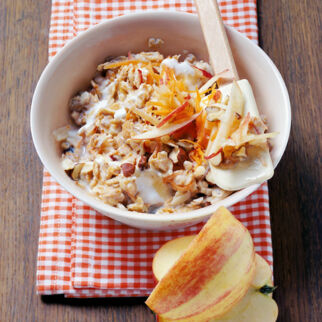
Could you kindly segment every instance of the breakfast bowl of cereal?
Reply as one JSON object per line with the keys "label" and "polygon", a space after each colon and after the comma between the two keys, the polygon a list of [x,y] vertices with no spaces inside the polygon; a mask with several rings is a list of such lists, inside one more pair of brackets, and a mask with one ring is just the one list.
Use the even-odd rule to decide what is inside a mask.
{"label": "breakfast bowl of cereal", "polygon": [[[38,83],[33,99],[31,113],[31,128],[34,144],[44,166],[63,188],[104,215],[134,227],[149,229],[172,229],[194,224],[207,218],[220,206],[230,206],[246,197],[272,176],[287,144],[290,127],[290,103],[284,83],[277,69],[265,53],[249,40],[231,28],[226,28],[239,74],[243,79],[237,82],[226,76],[226,70],[214,72],[208,62],[208,55],[198,18],[192,14],[169,12],[148,12],[119,17],[97,25],[82,33],[67,44],[46,67]],[[251,84],[259,111],[253,111],[249,84]]]}

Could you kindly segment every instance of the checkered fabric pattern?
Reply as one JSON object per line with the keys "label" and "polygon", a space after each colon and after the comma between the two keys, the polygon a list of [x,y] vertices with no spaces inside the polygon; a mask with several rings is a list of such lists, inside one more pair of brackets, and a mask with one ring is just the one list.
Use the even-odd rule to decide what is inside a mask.
{"label": "checkered fabric pattern", "polygon": [[[203,224],[201,223],[194,226],[174,231],[154,232],[130,228],[98,213],[75,198],[59,186],[46,170],[44,172],[37,270],[37,294],[64,294],[68,297],[108,297],[131,296],[148,296],[155,284],[152,276],[151,265],[153,256],[157,249],[165,242],[174,238],[198,233]],[[177,10],[195,13],[196,11],[192,0],[147,0],[143,1],[107,0],[53,0],[49,44],[49,55],[51,59],[65,43],[82,31],[99,22],[119,15],[151,9],[158,10]],[[249,230],[253,237],[256,250],[272,264],[272,252],[269,207],[267,184],[265,182],[260,188],[247,198],[229,209]],[[256,0],[229,0],[218,2],[224,21],[257,42]]]}

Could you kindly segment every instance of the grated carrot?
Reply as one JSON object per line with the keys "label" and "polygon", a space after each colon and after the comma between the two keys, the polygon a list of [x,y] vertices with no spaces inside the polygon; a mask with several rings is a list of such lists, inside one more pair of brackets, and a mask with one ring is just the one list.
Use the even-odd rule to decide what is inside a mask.
{"label": "grated carrot", "polygon": [[161,110],[155,109],[157,110],[153,110],[153,113],[157,115],[164,116],[168,115],[168,114],[172,112],[168,110]]}
{"label": "grated carrot", "polygon": [[201,165],[204,161],[204,153],[199,145],[198,144],[189,154],[189,158],[197,163],[197,165]]}
{"label": "grated carrot", "polygon": [[125,65],[134,64],[142,63],[143,64],[147,64],[147,62],[139,60],[126,60],[122,61],[113,63],[105,64],[103,65],[103,69],[112,69],[120,67]]}
{"label": "grated carrot", "polygon": [[168,108],[166,107],[168,106],[163,103],[159,101],[149,101],[145,104],[147,104],[147,106],[158,106],[164,108]]}
{"label": "grated carrot", "polygon": [[195,90],[196,95],[195,104],[196,112],[200,112],[201,110],[200,102],[201,100],[201,96],[198,89]]}
{"label": "grated carrot", "polygon": [[152,63],[150,61],[148,65],[147,66],[148,71],[149,69],[149,74],[153,79],[155,81],[158,83],[160,80],[160,75],[154,72]]}

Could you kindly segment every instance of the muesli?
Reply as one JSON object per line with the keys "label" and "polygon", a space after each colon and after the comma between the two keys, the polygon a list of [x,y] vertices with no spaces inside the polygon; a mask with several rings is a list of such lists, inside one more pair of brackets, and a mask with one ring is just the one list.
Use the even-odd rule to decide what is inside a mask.
{"label": "muesli", "polygon": [[[228,129],[229,135],[217,142],[216,136],[229,102],[229,95],[224,96],[218,88],[221,75],[214,76],[211,68],[207,62],[197,60],[192,54],[165,57],[158,52],[143,52],[135,54],[131,53],[108,60],[97,68],[98,74],[91,82],[89,89],[81,92],[70,100],[69,107],[71,117],[75,126],[66,126],[53,132],[62,149],[62,165],[67,174],[80,185],[109,205],[131,211],[157,213],[171,213],[175,211],[189,211],[213,204],[229,195],[232,191],[226,191],[217,186],[213,181],[209,171],[209,163],[215,166],[228,168],[247,159],[247,152],[250,146],[260,147],[267,144],[267,139],[273,135],[265,133],[267,129],[261,118],[235,113]],[[215,151],[210,148],[215,141]]]}

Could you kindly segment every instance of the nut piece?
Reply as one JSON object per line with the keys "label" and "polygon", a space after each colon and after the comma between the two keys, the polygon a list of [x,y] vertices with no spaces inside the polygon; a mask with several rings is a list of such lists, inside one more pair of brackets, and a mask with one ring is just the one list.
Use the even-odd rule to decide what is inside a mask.
{"label": "nut piece", "polygon": [[183,164],[187,159],[188,161],[188,156],[185,150],[181,148],[179,148],[179,152],[177,156],[178,162],[179,164]]}
{"label": "nut piece", "polygon": [[188,159],[187,153],[186,152],[183,148],[179,147],[176,145],[169,155],[169,158],[174,162],[172,163],[181,165],[185,162],[184,161]]}
{"label": "nut piece", "polygon": [[147,160],[148,160],[146,156],[143,155],[140,159],[138,163],[138,167],[142,170],[146,168],[147,168]]}
{"label": "nut piece", "polygon": [[173,165],[172,160],[168,158],[168,155],[166,151],[162,151],[157,153],[152,154],[150,158],[149,159],[149,164],[151,168],[161,172],[164,173],[169,173],[172,171]]}
{"label": "nut piece", "polygon": [[84,165],[84,163],[78,163],[74,168],[74,169],[71,175],[73,180],[77,180],[79,179],[80,173]]}
{"label": "nut piece", "polygon": [[131,176],[135,171],[135,166],[131,163],[123,163],[121,166],[122,171],[124,176],[127,177]]}
{"label": "nut piece", "polygon": [[194,176],[196,179],[200,179],[206,174],[206,170],[205,167],[201,166],[198,166],[194,171]]}

